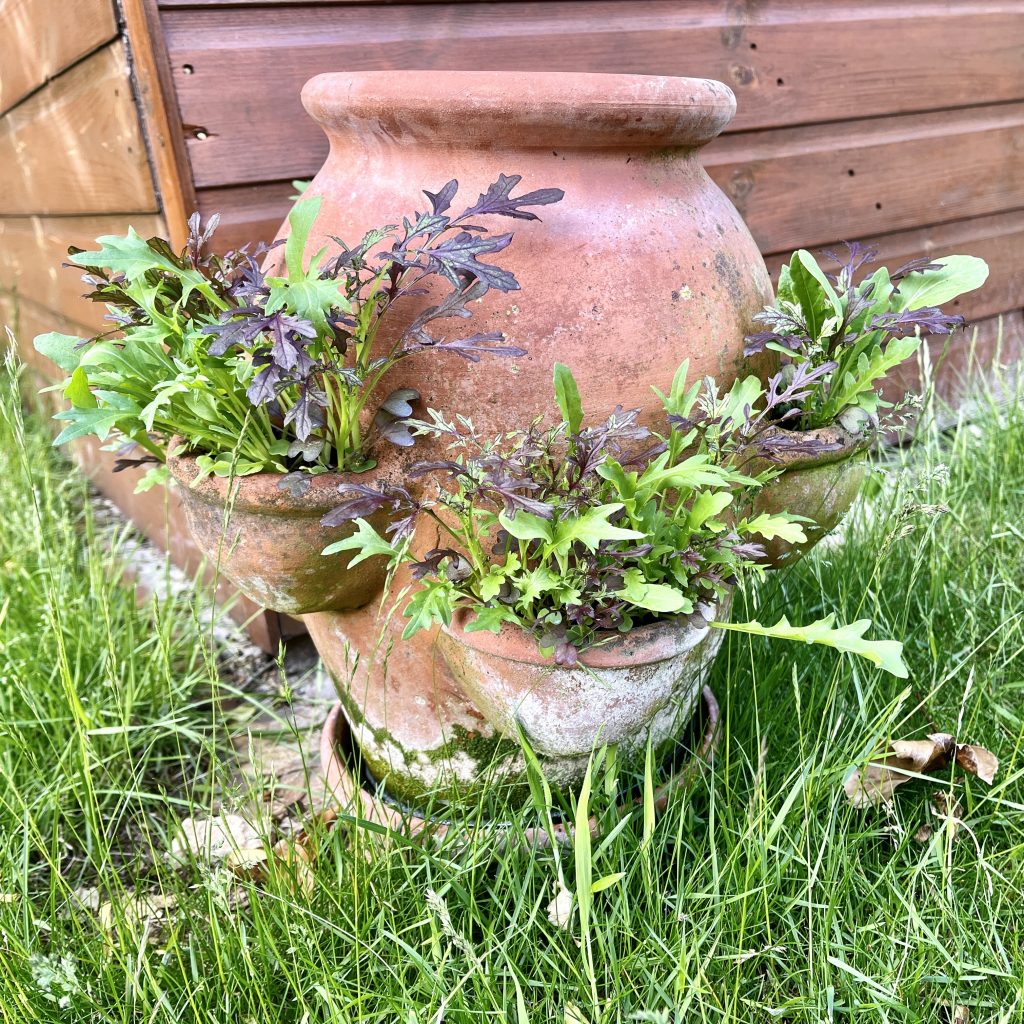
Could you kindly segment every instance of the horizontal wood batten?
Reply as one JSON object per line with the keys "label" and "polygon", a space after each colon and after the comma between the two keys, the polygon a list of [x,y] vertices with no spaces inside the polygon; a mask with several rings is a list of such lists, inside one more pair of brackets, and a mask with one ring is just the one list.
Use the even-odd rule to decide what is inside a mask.
{"label": "horizontal wood batten", "polygon": [[1024,102],[951,111],[735,135],[716,139],[702,154],[706,169],[739,209],[762,251],[770,252],[823,243],[839,238],[894,231],[1024,207]]}
{"label": "horizontal wood batten", "polygon": [[[1024,19],[1015,3],[882,3],[780,2],[757,5],[697,2],[616,0],[534,2],[392,5],[386,10],[354,4],[222,7],[164,7],[162,21],[197,187],[309,176],[319,168],[327,149],[322,134],[301,108],[298,95],[305,80],[322,71],[406,68],[609,71],[718,78],[737,93],[738,113],[730,132],[926,111],[1024,99]],[[956,52],[956,70],[935,55],[949,52],[952,44]]]}
{"label": "horizontal wood batten", "polygon": [[118,33],[112,0],[5,0],[0,10],[0,112],[6,111],[32,92],[88,54],[114,39]]}
{"label": "horizontal wood batten", "polygon": [[0,218],[0,287],[16,291],[21,298],[53,310],[58,310],[95,331],[111,327],[104,319],[104,306],[81,298],[88,288],[81,282],[81,272],[61,265],[68,262],[67,249],[71,245],[87,249],[95,249],[94,240],[100,235],[125,233],[130,224],[144,237],[165,234],[163,219],[159,215],[142,214],[133,216],[118,215],[75,217]]}
{"label": "horizontal wood batten", "polygon": [[157,206],[145,149],[132,96],[123,45],[117,41],[72,68],[0,119],[0,166],[5,169],[0,178],[0,215],[48,214],[65,215],[130,211],[156,213]]}

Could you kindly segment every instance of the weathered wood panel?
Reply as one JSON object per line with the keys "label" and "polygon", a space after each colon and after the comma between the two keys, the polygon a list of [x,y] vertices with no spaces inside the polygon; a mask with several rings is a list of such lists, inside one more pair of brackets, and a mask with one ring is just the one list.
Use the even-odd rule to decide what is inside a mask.
{"label": "weathered wood panel", "polygon": [[168,227],[170,240],[177,249],[183,248],[187,238],[187,222],[196,205],[191,171],[179,123],[169,64],[155,0],[120,0],[131,49],[133,75],[140,108],[140,116],[147,140],[162,211]]}
{"label": "weathered wood panel", "polygon": [[666,0],[557,0],[497,4],[461,3],[379,6],[336,5],[170,8],[162,19],[197,187],[311,176],[327,153],[325,139],[298,102],[302,83],[321,71],[401,68],[562,70],[684,75],[718,78],[736,90],[739,108],[732,131],[926,111],[1024,99],[1024,17],[1019,3],[845,2],[790,0],[759,4]]}
{"label": "weathered wood panel", "polygon": [[131,92],[123,45],[117,41],[75,66],[5,115],[0,124],[0,215],[158,212],[145,149]]}
{"label": "weathered wood panel", "polygon": [[117,29],[113,0],[5,0],[0,6],[0,112],[7,110],[33,91],[80,59],[116,37]]}
{"label": "weathered wood panel", "polygon": [[95,331],[109,329],[111,323],[104,321],[105,307],[81,298],[87,287],[80,280],[82,271],[62,266],[67,260],[68,245],[95,249],[94,239],[103,234],[123,234],[130,223],[144,238],[164,233],[163,219],[155,215],[142,214],[130,217],[118,216],[53,218],[49,217],[0,218],[0,288],[16,291],[20,297],[52,310],[56,310]]}
{"label": "weathered wood panel", "polygon": [[705,168],[738,207],[763,252],[778,252],[852,236],[888,232],[1024,207],[1024,102],[958,110],[734,135],[716,139],[703,153]]}

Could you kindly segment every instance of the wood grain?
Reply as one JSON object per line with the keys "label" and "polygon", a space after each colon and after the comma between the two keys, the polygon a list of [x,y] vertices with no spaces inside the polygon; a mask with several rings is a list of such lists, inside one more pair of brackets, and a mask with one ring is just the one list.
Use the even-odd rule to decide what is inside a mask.
{"label": "wood grain", "polygon": [[80,59],[116,37],[117,29],[113,0],[5,0],[0,5],[0,112],[6,111],[36,89]]}
{"label": "wood grain", "polygon": [[128,38],[130,63],[162,210],[173,246],[180,250],[186,243],[188,231],[187,222],[196,205],[192,176],[177,114],[168,58],[155,0],[121,0]]}
{"label": "wood grain", "polygon": [[116,41],[72,68],[10,112],[0,122],[0,215],[109,213],[116,212],[158,212],[142,136],[128,78],[128,69],[122,44]]}
{"label": "wood grain", "polygon": [[703,153],[704,166],[741,212],[763,252],[777,252],[826,243],[838,239],[890,232],[1024,207],[1024,102],[976,108],[734,135],[717,139]]}
{"label": "wood grain", "polygon": [[157,215],[144,214],[135,216],[0,218],[0,287],[17,292],[19,296],[43,307],[56,311],[96,331],[110,328],[109,321],[104,321],[105,307],[81,298],[86,289],[80,279],[83,271],[61,266],[68,261],[67,248],[71,245],[89,249],[95,248],[94,239],[104,234],[124,234],[130,224],[144,237],[165,234],[164,221]]}
{"label": "wood grain", "polygon": [[730,130],[737,131],[931,110],[1024,99],[1024,17],[1019,3],[951,2],[816,2],[724,3],[713,0],[593,0],[510,3],[450,3],[379,6],[336,5],[164,8],[167,45],[197,187],[312,176],[323,161],[327,143],[298,101],[302,84],[316,73],[341,70],[475,68],[621,72],[711,77],[727,82],[737,94],[739,112]]}

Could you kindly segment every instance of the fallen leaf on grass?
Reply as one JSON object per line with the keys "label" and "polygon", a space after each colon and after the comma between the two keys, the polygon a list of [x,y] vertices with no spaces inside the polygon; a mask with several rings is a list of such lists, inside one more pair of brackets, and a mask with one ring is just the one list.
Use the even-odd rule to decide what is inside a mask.
{"label": "fallen leaf on grass", "polygon": [[971,1018],[971,1013],[968,1006],[960,1004],[952,1004],[944,1000],[939,1007],[939,1018],[942,1024],[970,1024]]}
{"label": "fallen leaf on grass", "polygon": [[146,932],[149,941],[155,941],[159,935],[159,925],[164,919],[166,912],[176,907],[176,897],[159,893],[152,893],[136,896],[132,896],[122,903],[114,904],[110,902],[103,903],[98,909],[97,918],[103,931],[109,935],[113,933],[118,925],[125,925],[132,929],[141,926]]}
{"label": "fallen leaf on grass", "polygon": [[242,817],[230,813],[209,818],[188,818],[182,821],[178,835],[171,841],[170,858],[182,862],[195,858],[213,861],[225,859],[234,851],[257,848],[261,842],[260,833]]}
{"label": "fallen leaf on grass", "polygon": [[895,788],[909,781],[916,775],[945,768],[954,760],[960,768],[991,785],[998,767],[998,760],[985,748],[959,743],[948,733],[933,733],[925,740],[895,740],[890,742],[888,750],[875,756],[865,767],[852,773],[846,781],[844,788],[850,803],[856,807],[866,807],[880,804],[891,805]]}
{"label": "fallen leaf on grass", "polygon": [[554,899],[548,904],[547,911],[548,917],[552,924],[563,929],[568,927],[573,907],[574,898],[572,893],[564,885],[560,885],[559,889]]}

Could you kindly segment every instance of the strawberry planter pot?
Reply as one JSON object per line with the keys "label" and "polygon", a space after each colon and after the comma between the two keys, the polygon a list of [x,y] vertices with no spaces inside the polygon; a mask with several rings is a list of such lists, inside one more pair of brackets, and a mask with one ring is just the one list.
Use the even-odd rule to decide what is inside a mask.
{"label": "strawberry planter pot", "polygon": [[[168,457],[168,468],[177,484],[189,529],[204,556],[249,599],[269,609],[294,615],[327,610],[355,609],[378,597],[385,583],[386,567],[381,558],[369,559],[348,570],[347,556],[326,558],[321,553],[328,544],[353,532],[352,524],[328,529],[320,525],[320,518],[338,504],[337,485],[353,477],[328,473],[310,478],[307,491],[300,496],[280,487],[281,474],[263,473],[233,479],[209,476],[191,486],[200,472],[194,456],[179,454]],[[386,513],[370,518],[378,530],[387,528]],[[372,483],[381,478],[372,472],[358,475],[361,482]]]}
{"label": "strawberry planter pot", "polygon": [[[472,363],[452,357],[405,361],[388,377],[387,388],[415,386],[427,407],[469,416],[482,434],[493,434],[555,412],[550,383],[555,361],[570,365],[591,410],[639,407],[653,414],[659,408],[649,386],[668,387],[678,363],[689,358],[691,380],[706,374],[730,381],[742,367],[744,336],[773,293],[764,263],[737,211],[701,167],[698,150],[723,130],[735,112],[735,98],[725,85],[707,80],[645,76],[508,72],[385,72],[322,74],[305,85],[302,102],[331,140],[330,155],[304,194],[323,200],[306,252],[338,251],[331,235],[356,243],[366,231],[411,207],[425,208],[424,188],[436,190],[454,176],[467,196],[483,193],[499,172],[523,175],[516,192],[549,186],[564,189],[564,198],[538,221],[509,221],[516,243],[502,253],[502,262],[520,281],[522,293],[488,292],[474,307],[474,331],[502,331],[526,356]],[[390,790],[407,800],[448,782],[466,795],[479,785],[479,765],[520,761],[518,742],[491,724],[469,696],[429,632],[401,641],[405,620],[373,604],[355,612],[306,615],[307,625],[335,681],[355,738],[375,774],[386,773]],[[407,300],[409,318],[438,299],[428,294]],[[632,733],[639,736],[651,724],[640,706]],[[418,458],[439,457],[443,448],[419,444]],[[377,451],[384,466],[393,456]]]}
{"label": "strawberry planter pot", "polygon": [[[840,523],[858,496],[868,473],[867,454],[877,434],[870,426],[860,433],[851,433],[837,423],[810,431],[798,432],[797,436],[831,445],[832,449],[813,454],[787,453],[774,463],[758,459],[743,470],[755,475],[769,468],[781,469],[781,475],[768,482],[753,499],[753,514],[789,512],[805,516],[812,521],[801,524],[808,539],[804,544],[792,544],[779,538],[766,542],[767,564],[775,568],[795,563]],[[784,427],[769,428],[781,433]]]}
{"label": "strawberry planter pot", "polygon": [[505,624],[499,633],[464,631],[467,615],[458,616],[439,638],[439,648],[455,678],[500,736],[515,740],[521,731],[540,760],[549,782],[570,787],[581,781],[594,746],[613,744],[625,755],[645,749],[648,739],[656,749],[674,737],[691,715],[725,633],[709,628],[708,622],[728,616],[732,597],[718,605],[702,605],[694,615],[644,625],[582,652],[577,667],[561,667],[540,652],[534,635],[515,625]]}

